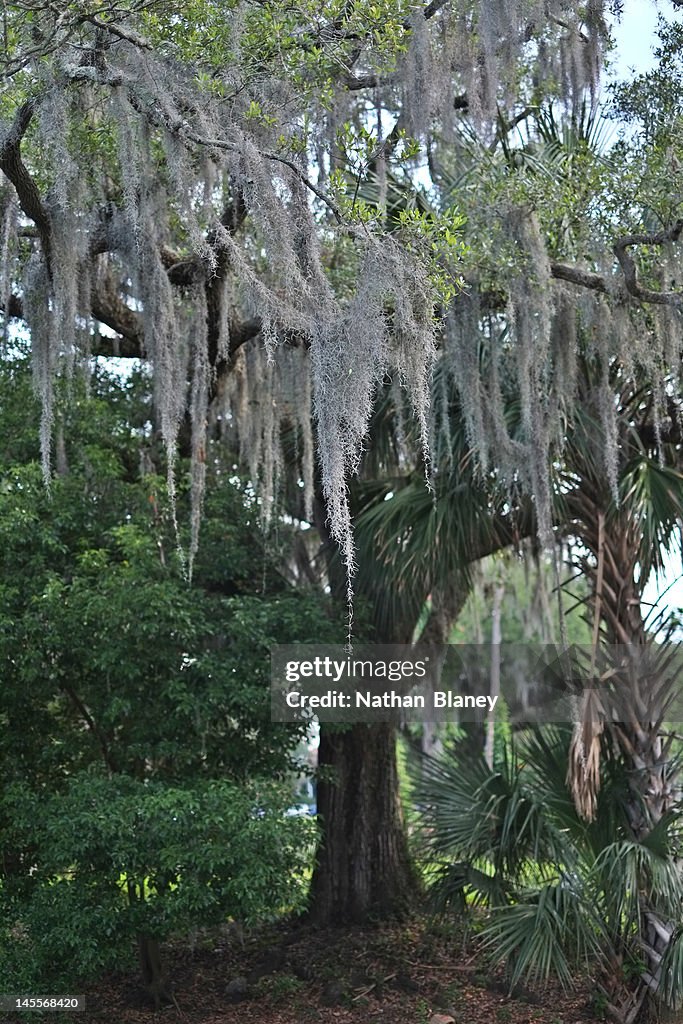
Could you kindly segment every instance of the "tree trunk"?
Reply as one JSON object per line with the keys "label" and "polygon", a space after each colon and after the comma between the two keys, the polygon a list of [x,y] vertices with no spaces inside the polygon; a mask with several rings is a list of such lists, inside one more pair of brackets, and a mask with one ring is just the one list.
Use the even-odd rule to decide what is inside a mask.
{"label": "tree trunk", "polygon": [[163,1003],[172,1002],[173,1000],[162,966],[159,940],[141,932],[138,936],[138,946],[140,966],[143,983],[151,996],[157,1011]]}
{"label": "tree trunk", "polygon": [[419,885],[409,856],[398,792],[395,727],[387,724],[353,725],[343,731],[322,725],[319,754],[318,813],[322,821],[323,834],[312,885],[313,902],[311,916],[317,923],[334,925],[404,915],[414,904]]}
{"label": "tree trunk", "polygon": [[[660,684],[655,666],[649,664],[649,655],[658,653],[647,631],[642,612],[642,592],[644,584],[638,565],[642,524],[630,520],[625,510],[613,510],[609,517],[610,494],[593,491],[580,495],[577,518],[583,523],[581,538],[594,557],[594,564],[585,563],[584,568],[592,590],[596,645],[599,626],[604,644],[613,646],[619,663],[614,680],[619,683],[616,721],[607,720],[606,727],[616,742],[629,769],[629,793],[625,808],[630,828],[636,841],[643,842],[672,806],[676,769],[670,757],[669,744],[661,732],[668,689]],[[624,976],[619,987],[609,992],[608,1013],[619,1024],[636,1024],[656,1003],[659,1020],[667,1019],[657,992],[662,961],[674,933],[674,922],[663,919],[658,909],[657,893],[648,879],[641,877],[639,893],[641,920],[638,938],[638,952],[645,966],[638,977]],[[614,949],[615,963],[621,969],[624,953],[623,949]]]}
{"label": "tree trunk", "polygon": [[[359,922],[369,919],[401,916],[408,911],[416,896],[418,881],[410,859],[400,802],[396,750],[396,728],[387,724],[354,724],[344,729],[321,722],[318,759],[317,811],[322,833],[311,888],[311,919],[322,926]],[[322,544],[332,594],[342,603],[345,599],[346,581],[336,547],[329,534],[325,508],[318,481],[314,503],[314,519]]]}
{"label": "tree trunk", "polygon": [[[503,585],[495,584],[493,591],[491,654],[490,696],[497,700],[500,695],[500,650],[502,638],[501,631],[501,609],[504,592]],[[484,751],[485,760],[489,768],[493,770],[495,739],[495,703],[488,711],[486,731],[485,752]]]}

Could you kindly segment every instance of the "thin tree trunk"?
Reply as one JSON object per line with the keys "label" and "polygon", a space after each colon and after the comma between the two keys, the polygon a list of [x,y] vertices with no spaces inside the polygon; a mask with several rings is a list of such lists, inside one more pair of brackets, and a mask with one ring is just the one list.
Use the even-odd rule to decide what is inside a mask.
{"label": "thin tree trunk", "polygon": [[[430,677],[432,689],[439,688],[453,626],[467,599],[469,590],[459,579],[446,587],[434,588],[430,597],[430,613],[421,634],[414,639],[421,645],[433,648],[430,658]],[[421,752],[427,756],[436,757],[442,752],[443,746],[442,738],[444,726],[442,721],[426,719],[422,722]]]}
{"label": "thin tree trunk", "polygon": [[157,939],[145,933],[138,933],[138,945],[140,968],[143,982],[154,1003],[155,1009],[158,1010],[162,1004],[173,1001],[168,982],[162,967],[160,944]]}
{"label": "thin tree trunk", "polygon": [[495,736],[495,705],[500,694],[500,649],[502,637],[501,632],[501,609],[504,592],[504,587],[500,585],[495,585],[493,591],[491,654],[490,691],[491,698],[496,698],[489,710],[487,718],[487,727],[485,747],[485,761],[489,768],[493,769]]}

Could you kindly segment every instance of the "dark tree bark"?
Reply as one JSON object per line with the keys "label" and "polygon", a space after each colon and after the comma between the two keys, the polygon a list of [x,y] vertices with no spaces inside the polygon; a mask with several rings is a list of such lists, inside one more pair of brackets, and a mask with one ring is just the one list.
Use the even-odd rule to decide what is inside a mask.
{"label": "dark tree bark", "polygon": [[409,854],[398,792],[398,775],[396,757],[396,730],[391,724],[353,725],[343,731],[327,726],[321,727],[319,758],[318,811],[324,829],[312,885],[312,919],[321,924],[340,924],[403,915],[413,906],[419,886]]}
{"label": "dark tree bark", "polygon": [[145,933],[139,933],[138,938],[138,945],[139,957],[142,980],[154,1003],[155,1009],[159,1010],[162,1004],[172,1002],[173,998],[162,965],[159,940]]}
{"label": "dark tree bark", "polygon": [[[322,832],[312,883],[311,919],[321,925],[356,923],[369,919],[402,916],[413,905],[418,889],[418,880],[410,858],[400,801],[396,748],[397,730],[390,724],[357,724],[344,728],[321,723],[318,762],[317,810]],[[314,507],[314,519],[321,541],[332,593],[344,602],[346,581],[336,547],[329,534],[324,502],[318,486]]]}

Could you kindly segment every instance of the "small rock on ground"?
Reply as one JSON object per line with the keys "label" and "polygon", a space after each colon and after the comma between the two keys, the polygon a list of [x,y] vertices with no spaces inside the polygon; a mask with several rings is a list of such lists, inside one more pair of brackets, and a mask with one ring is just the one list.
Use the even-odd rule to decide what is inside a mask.
{"label": "small rock on ground", "polygon": [[247,978],[239,976],[232,979],[227,985],[225,989],[225,997],[230,1002],[238,1002],[248,998],[249,990]]}

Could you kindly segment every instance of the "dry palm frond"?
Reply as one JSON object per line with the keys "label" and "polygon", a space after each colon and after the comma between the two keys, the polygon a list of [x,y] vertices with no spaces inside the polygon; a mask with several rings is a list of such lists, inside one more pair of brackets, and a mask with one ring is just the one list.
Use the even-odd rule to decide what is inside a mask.
{"label": "dry palm frond", "polygon": [[590,822],[594,820],[596,812],[598,795],[600,788],[600,749],[601,737],[604,730],[604,711],[600,697],[595,688],[588,688],[583,695],[569,750],[567,782],[572,794],[577,812],[583,820]]}

